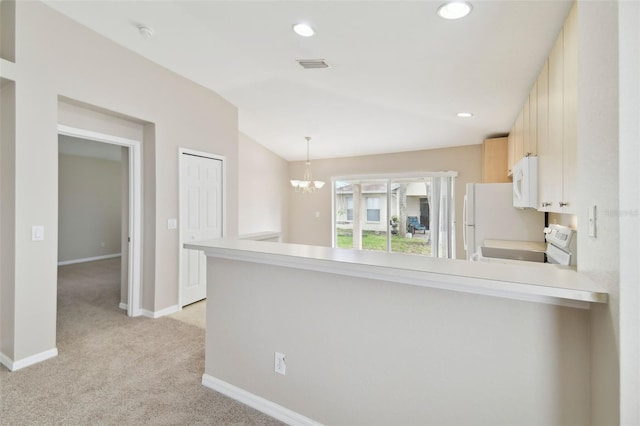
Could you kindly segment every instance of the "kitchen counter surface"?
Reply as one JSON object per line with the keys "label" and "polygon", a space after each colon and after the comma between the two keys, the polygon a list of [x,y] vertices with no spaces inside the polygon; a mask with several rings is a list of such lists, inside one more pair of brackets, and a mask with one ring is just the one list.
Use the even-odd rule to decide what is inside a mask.
{"label": "kitchen counter surface", "polygon": [[608,295],[604,288],[579,272],[555,265],[527,262],[519,265],[432,258],[414,255],[330,248],[326,247],[225,238],[184,244],[186,249],[203,250],[207,256],[318,271],[336,274],[355,276],[404,284],[553,304],[588,309],[591,303],[607,303]]}
{"label": "kitchen counter surface", "polygon": [[498,240],[484,240],[483,245],[487,247],[503,249],[524,250],[538,252],[545,252],[547,247],[546,242],[524,241]]}

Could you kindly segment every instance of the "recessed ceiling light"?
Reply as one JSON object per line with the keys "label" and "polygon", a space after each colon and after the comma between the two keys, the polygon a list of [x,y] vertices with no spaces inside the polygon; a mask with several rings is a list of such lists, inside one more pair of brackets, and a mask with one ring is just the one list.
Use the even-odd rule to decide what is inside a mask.
{"label": "recessed ceiling light", "polygon": [[466,16],[471,12],[472,8],[471,4],[465,1],[452,1],[446,3],[442,5],[438,8],[437,13],[442,18],[451,20],[455,19],[459,19]]}
{"label": "recessed ceiling light", "polygon": [[461,118],[470,118],[474,116],[473,113],[467,112],[461,112],[457,113],[457,116]]}
{"label": "recessed ceiling light", "polygon": [[313,28],[307,24],[303,23],[301,23],[293,25],[293,29],[295,33],[299,35],[305,37],[309,37],[314,36],[315,32]]}

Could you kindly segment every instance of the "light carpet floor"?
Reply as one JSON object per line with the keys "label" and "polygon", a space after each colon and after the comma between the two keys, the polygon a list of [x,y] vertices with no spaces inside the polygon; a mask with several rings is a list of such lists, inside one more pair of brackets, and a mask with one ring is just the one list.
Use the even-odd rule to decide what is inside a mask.
{"label": "light carpet floor", "polygon": [[63,266],[59,268],[58,287],[57,343],[59,356],[15,372],[0,366],[0,425],[277,425],[281,423],[257,411],[202,386],[201,379],[204,369],[204,332],[202,328],[168,317],[158,319],[130,318],[118,308],[120,263],[118,258],[88,263]]}

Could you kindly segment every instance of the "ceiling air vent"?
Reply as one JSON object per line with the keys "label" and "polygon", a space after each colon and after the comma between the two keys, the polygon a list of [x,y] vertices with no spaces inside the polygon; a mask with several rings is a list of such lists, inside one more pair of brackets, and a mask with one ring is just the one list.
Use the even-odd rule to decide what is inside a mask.
{"label": "ceiling air vent", "polygon": [[328,68],[331,66],[323,59],[300,59],[296,61],[304,68],[307,69],[317,69]]}

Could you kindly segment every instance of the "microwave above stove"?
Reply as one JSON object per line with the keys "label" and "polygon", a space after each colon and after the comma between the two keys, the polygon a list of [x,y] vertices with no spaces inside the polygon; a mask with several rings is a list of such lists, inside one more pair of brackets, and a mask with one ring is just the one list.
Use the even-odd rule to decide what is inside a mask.
{"label": "microwave above stove", "polygon": [[528,156],[522,158],[513,168],[513,206],[517,208],[530,208],[537,209],[538,199],[538,189],[537,162],[538,158],[534,156]]}

